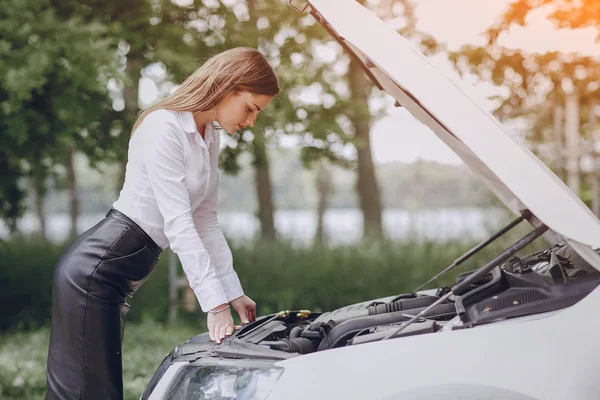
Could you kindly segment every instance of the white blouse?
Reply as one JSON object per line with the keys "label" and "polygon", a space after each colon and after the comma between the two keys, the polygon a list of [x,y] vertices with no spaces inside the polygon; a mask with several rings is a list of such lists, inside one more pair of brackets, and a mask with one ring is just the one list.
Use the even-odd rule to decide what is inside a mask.
{"label": "white blouse", "polygon": [[160,109],[148,114],[130,139],[124,185],[117,200],[112,206],[133,220],[163,249],[169,246],[178,256],[191,287],[194,291],[204,312],[242,296],[243,292],[239,279],[233,268],[233,257],[217,221],[218,173],[218,157],[220,136],[209,122],[205,128],[205,139],[199,134],[192,113],[170,111]]}

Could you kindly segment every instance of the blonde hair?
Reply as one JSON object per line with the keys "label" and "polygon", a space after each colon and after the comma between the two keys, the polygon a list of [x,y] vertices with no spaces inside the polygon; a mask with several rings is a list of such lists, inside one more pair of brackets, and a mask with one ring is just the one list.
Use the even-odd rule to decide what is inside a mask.
{"label": "blonde hair", "polygon": [[230,93],[245,91],[255,94],[275,96],[279,93],[279,88],[277,78],[273,70],[263,55],[255,49],[246,47],[238,47],[220,53],[210,58],[181,84],[174,92],[164,99],[141,111],[131,131],[132,135],[148,114],[156,109],[164,109],[176,111],[188,111],[197,112],[209,110],[215,106]]}

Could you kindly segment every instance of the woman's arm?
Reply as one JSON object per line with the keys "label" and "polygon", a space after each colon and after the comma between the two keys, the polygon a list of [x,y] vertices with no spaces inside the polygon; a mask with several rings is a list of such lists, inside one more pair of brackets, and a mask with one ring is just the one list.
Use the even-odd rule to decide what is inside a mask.
{"label": "woman's arm", "polygon": [[219,225],[217,217],[218,179],[217,183],[200,206],[193,213],[193,218],[196,229],[202,240],[207,251],[209,252],[213,267],[217,275],[221,282],[226,297],[229,302],[244,295],[238,276],[233,267],[233,257],[228,244]]}
{"label": "woman's arm", "polygon": [[146,159],[146,165],[150,182],[160,211],[164,219],[164,231],[169,241],[171,249],[178,255],[189,282],[197,297],[203,311],[206,312],[229,301],[219,278],[211,262],[211,257],[196,229],[192,215],[189,194],[185,185],[186,170],[183,157],[183,138],[178,134],[176,118],[167,122],[163,119],[152,120],[153,114],[147,116],[149,125],[153,123],[151,131],[140,132],[136,134],[149,134],[148,141],[144,144],[149,146]]}
{"label": "woman's arm", "polygon": [[228,301],[240,298],[244,293],[237,274],[233,267],[233,257],[228,244],[219,225],[217,215],[219,180],[219,165],[220,133],[208,124],[206,130],[211,130],[213,140],[209,147],[210,169],[215,178],[205,199],[196,210],[193,210],[193,219],[197,230],[204,243],[205,246],[211,257],[213,267],[222,284],[226,296]]}

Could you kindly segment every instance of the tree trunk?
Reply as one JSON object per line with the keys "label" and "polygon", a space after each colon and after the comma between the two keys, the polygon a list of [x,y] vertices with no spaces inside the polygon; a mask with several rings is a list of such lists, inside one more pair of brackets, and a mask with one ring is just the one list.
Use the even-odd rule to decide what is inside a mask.
{"label": "tree trunk", "polygon": [[258,131],[254,133],[253,145],[255,176],[255,180],[258,205],[258,209],[257,216],[259,220],[261,229],[261,238],[267,240],[272,240],[276,239],[276,233],[274,221],[274,208],[272,190],[272,186],[270,176],[270,168],[265,143],[266,139],[263,132]]}
{"label": "tree trunk", "polygon": [[126,78],[124,88],[125,118],[125,125],[121,137],[121,157],[120,161],[121,175],[121,184],[125,179],[125,175],[127,160],[127,152],[129,139],[131,134],[130,130],[135,122],[139,111],[139,105],[138,101],[139,93],[139,82],[144,62],[143,55],[131,53],[127,55],[127,61],[125,71]]}
{"label": "tree trunk", "polygon": [[564,172],[564,168],[563,159],[564,161],[563,153],[564,145],[563,147],[564,114],[564,110],[562,105],[556,100],[553,109],[553,131],[554,135],[553,138],[555,158],[554,159],[554,164],[553,166],[557,175],[562,179],[565,180]]}
{"label": "tree trunk", "polygon": [[45,182],[45,174],[33,174],[32,182],[35,200],[35,210],[36,214],[39,224],[39,234],[42,239],[47,240],[47,221],[45,212],[44,207],[46,191]]}
{"label": "tree trunk", "polygon": [[580,196],[580,184],[579,165],[580,147],[579,138],[580,132],[579,101],[577,92],[576,91],[566,95],[565,104],[565,134],[567,155],[566,160],[567,180],[567,184],[572,191],[578,196]]}
{"label": "tree trunk", "polygon": [[317,226],[315,234],[315,243],[318,245],[324,245],[327,241],[327,235],[325,231],[324,218],[325,213],[329,205],[329,201],[332,190],[331,174],[330,171],[323,161],[321,162],[317,169],[317,174],[316,178],[317,182],[318,197],[317,210]]}
{"label": "tree trunk", "polygon": [[356,188],[363,217],[363,229],[364,236],[383,236],[381,198],[373,161],[370,143],[370,115],[367,102],[368,98],[369,84],[362,68],[356,61],[352,59],[349,69],[349,84],[355,106],[350,118],[355,131],[357,154],[357,183]]}
{"label": "tree trunk", "polygon": [[[259,220],[261,231],[261,238],[267,240],[272,240],[276,239],[276,233],[274,219],[274,206],[272,190],[272,183],[270,177],[270,166],[267,153],[266,144],[266,138],[263,131],[257,129],[253,130],[254,136],[252,148],[254,161],[256,190],[258,203],[258,207],[257,216]],[[255,11],[256,5],[256,0],[247,0],[248,9],[251,25],[256,26],[257,18]],[[258,42],[252,46],[257,46]]]}
{"label": "tree trunk", "polygon": [[78,220],[80,213],[80,203],[77,190],[77,180],[74,162],[74,158],[76,150],[75,147],[71,147],[67,155],[66,169],[67,175],[67,187],[69,196],[70,212],[70,237],[73,238],[78,235]]}
{"label": "tree trunk", "polygon": [[598,155],[595,151],[597,141],[600,141],[600,135],[597,118],[595,113],[596,101],[591,100],[588,106],[588,121],[591,128],[591,133],[590,138],[592,145],[591,153],[594,161],[594,166],[590,176],[590,183],[592,195],[592,199],[591,204],[593,213],[597,216],[600,216],[600,164],[598,159]]}

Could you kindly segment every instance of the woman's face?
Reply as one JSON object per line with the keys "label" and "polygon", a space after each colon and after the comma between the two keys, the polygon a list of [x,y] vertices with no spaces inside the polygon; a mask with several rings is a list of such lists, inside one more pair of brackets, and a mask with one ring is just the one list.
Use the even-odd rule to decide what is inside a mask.
{"label": "woman's face", "polygon": [[228,95],[215,106],[216,114],[215,120],[228,134],[233,134],[239,130],[249,126],[253,127],[259,112],[265,109],[272,99],[272,96],[253,94],[249,92],[243,91],[242,92],[232,93]]}

